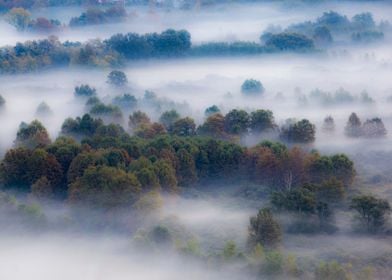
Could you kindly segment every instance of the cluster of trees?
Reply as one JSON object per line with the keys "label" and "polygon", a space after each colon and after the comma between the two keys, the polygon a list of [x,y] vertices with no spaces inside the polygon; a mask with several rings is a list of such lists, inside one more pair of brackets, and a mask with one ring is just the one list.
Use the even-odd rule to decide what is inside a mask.
{"label": "cluster of trees", "polygon": [[[62,43],[54,36],[49,37],[48,39],[18,43],[14,46],[8,46],[0,48],[0,73],[10,73],[29,72],[50,67],[69,66],[69,65],[117,67],[123,65],[126,60],[160,57],[206,56],[213,55],[238,55],[259,54],[264,52],[291,51],[301,51],[307,48],[306,43],[298,41],[302,38],[293,39],[291,35],[273,36],[270,43],[263,46],[259,44],[250,42],[239,42],[231,44],[221,43],[206,43],[192,47],[189,31],[168,29],[159,34],[155,33],[140,35],[135,33],[117,34],[104,41],[97,39],[88,41],[84,43],[67,41]],[[29,16],[19,12],[15,15],[13,14],[11,22],[20,29],[24,29],[34,25],[34,28],[49,29],[53,26],[60,26],[57,22],[44,19],[35,20],[33,25],[30,24]],[[293,44],[292,48],[286,44]]]}
{"label": "cluster of trees", "polygon": [[39,17],[35,19],[31,19],[31,13],[23,8],[12,8],[6,15],[6,19],[9,23],[17,28],[17,30],[21,31],[30,30],[28,31],[46,32],[53,31],[62,27],[60,21],[52,19],[48,19],[44,17]]}
{"label": "cluster of trees", "polygon": [[69,26],[73,27],[89,25],[103,24],[105,23],[122,21],[127,17],[127,13],[124,7],[118,5],[116,6],[110,7],[105,10],[96,7],[88,8],[86,12],[82,13],[79,17],[72,17],[69,23]]}
{"label": "cluster of trees", "polygon": [[285,32],[296,32],[307,36],[313,39],[315,43],[321,46],[332,43],[333,41],[333,36],[340,37],[345,36],[355,42],[370,42],[382,39],[384,36],[383,31],[390,27],[387,22],[381,22],[377,25],[371,13],[367,12],[355,15],[350,19],[346,16],[334,11],[330,11],[328,12],[324,12],[322,16],[318,17],[314,22],[310,21],[292,25],[287,28]]}
{"label": "cluster of trees", "polygon": [[[15,147],[6,153],[0,167],[1,182],[4,187],[36,192],[38,196],[42,193],[67,197],[71,201],[78,201],[111,207],[117,205],[131,205],[142,192],[158,189],[171,192],[177,190],[178,186],[185,187],[211,181],[249,181],[276,189],[287,188],[308,182],[318,182],[321,178],[326,179],[336,177],[349,186],[355,174],[353,163],[344,155],[325,157],[315,153],[308,153],[297,147],[289,149],[281,143],[265,142],[253,148],[245,148],[236,144],[207,137],[196,136],[187,118],[179,119],[170,125],[175,117],[172,111],[162,116],[162,120],[169,128],[170,134],[160,133],[166,127],[162,124],[152,124],[146,115],[136,111],[130,118],[130,124],[140,129],[145,126],[143,133],[138,132],[138,136],[130,136],[121,126],[113,124],[105,125],[102,120],[86,115],[81,118],[65,120],[62,129],[63,136],[52,143],[45,128],[37,121],[21,125],[15,141]],[[82,140],[80,145],[73,137]]]}
{"label": "cluster of trees", "polygon": [[333,93],[325,91],[318,89],[312,90],[308,95],[304,95],[299,93],[297,97],[299,102],[303,105],[308,104],[315,104],[325,106],[331,106],[351,104],[355,103],[368,104],[372,104],[376,101],[365,91],[361,92],[358,96],[351,93],[343,88],[340,88]]}
{"label": "cluster of trees", "polygon": [[360,137],[372,138],[377,137],[382,137],[386,135],[387,131],[381,119],[376,117],[377,118],[367,119],[363,124],[360,119],[356,113],[352,113],[349,118],[345,127],[345,132],[346,136],[355,138]]}

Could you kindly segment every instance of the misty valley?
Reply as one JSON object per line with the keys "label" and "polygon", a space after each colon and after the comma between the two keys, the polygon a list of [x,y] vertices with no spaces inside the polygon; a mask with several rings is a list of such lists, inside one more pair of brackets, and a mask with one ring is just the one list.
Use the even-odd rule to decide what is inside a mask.
{"label": "misty valley", "polygon": [[0,279],[57,279],[61,280],[132,279],[150,280],[181,279],[285,279],[350,280],[392,279],[392,114],[392,51],[392,3],[381,0],[124,0],[0,1],[0,167]]}

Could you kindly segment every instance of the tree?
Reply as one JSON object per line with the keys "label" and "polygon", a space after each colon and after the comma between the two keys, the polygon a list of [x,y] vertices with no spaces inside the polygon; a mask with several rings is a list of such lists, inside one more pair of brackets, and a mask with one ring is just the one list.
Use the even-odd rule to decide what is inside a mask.
{"label": "tree", "polygon": [[129,94],[125,94],[121,96],[116,96],[112,101],[113,104],[125,110],[129,110],[130,111],[136,108],[138,103],[137,99],[133,95]]}
{"label": "tree", "polygon": [[195,162],[192,156],[189,152],[184,149],[180,149],[177,153],[178,163],[177,176],[179,185],[187,187],[187,186],[191,185],[197,181],[197,175],[196,171]]}
{"label": "tree", "polygon": [[319,200],[329,203],[337,203],[342,200],[345,194],[345,190],[343,182],[340,181],[333,177],[330,179],[325,181],[319,186],[317,190],[317,194],[319,198]]}
{"label": "tree", "polygon": [[163,112],[159,119],[159,122],[164,125],[166,129],[169,129],[176,121],[180,119],[180,116],[176,110],[172,109],[173,110]]}
{"label": "tree", "polygon": [[128,125],[131,130],[134,130],[138,128],[139,126],[144,125],[149,125],[151,122],[150,118],[148,117],[146,113],[140,111],[136,111],[131,115],[129,116],[129,120]]}
{"label": "tree", "polygon": [[327,45],[331,43],[332,43],[333,39],[330,30],[325,26],[317,26],[314,31],[313,36],[313,40],[317,43],[321,45]]}
{"label": "tree", "polygon": [[128,82],[126,74],[124,72],[117,70],[113,70],[108,74],[108,78],[107,83],[108,83],[117,87],[121,87],[125,86]]}
{"label": "tree", "polygon": [[43,102],[39,104],[36,111],[36,116],[39,117],[48,117],[53,115],[53,112],[48,105],[44,102]]}
{"label": "tree", "polygon": [[33,149],[37,147],[43,147],[51,143],[48,133],[46,129],[40,121],[34,120],[30,124],[22,123],[20,124],[19,129],[17,133],[16,139],[14,142],[17,147],[23,146],[28,148]]}
{"label": "tree", "polygon": [[194,121],[192,118],[186,117],[187,118],[182,118],[174,122],[172,126],[169,129],[169,133],[180,136],[194,136],[196,133],[196,126]]}
{"label": "tree", "polygon": [[281,130],[281,138],[289,142],[300,143],[310,143],[315,141],[315,137],[316,129],[315,125],[311,123],[306,119],[302,119],[304,120],[298,121],[288,120]]}
{"label": "tree", "polygon": [[314,41],[301,34],[295,33],[280,33],[278,34],[272,34],[265,44],[267,47],[275,49],[282,51],[303,51],[310,50],[314,49]]}
{"label": "tree", "polygon": [[73,203],[79,203],[97,208],[106,209],[112,209],[131,206],[132,204],[137,198],[141,190],[140,184],[135,175],[116,168],[104,166],[90,166],[84,171],[83,176],[77,178],[69,187],[69,201]]}
{"label": "tree", "polygon": [[6,101],[2,95],[0,95],[0,111],[5,107]]}
{"label": "tree", "polygon": [[384,226],[391,211],[391,207],[388,201],[384,199],[380,199],[375,197],[371,195],[360,195],[353,198],[351,202],[350,208],[356,210],[361,224],[365,226],[368,232],[377,232],[381,230]]}
{"label": "tree", "polygon": [[333,120],[332,116],[327,116],[324,120],[322,128],[323,131],[327,133],[331,133],[335,131],[335,127],[334,118]]}
{"label": "tree", "polygon": [[246,111],[234,109],[225,115],[225,131],[230,134],[242,135],[248,132],[250,117],[249,119],[249,115]]}
{"label": "tree", "polygon": [[248,231],[248,244],[250,248],[254,248],[258,243],[265,247],[269,248],[273,248],[279,245],[281,241],[282,235],[281,228],[278,222],[274,218],[270,209],[268,208],[262,208],[258,213],[256,217],[250,217],[250,225]]}
{"label": "tree", "polygon": [[198,128],[198,134],[206,136],[208,136],[220,139],[226,139],[228,135],[225,131],[225,119],[220,113],[216,113],[214,114],[209,116],[205,122],[200,126]]}
{"label": "tree", "polygon": [[257,110],[250,113],[250,128],[252,132],[253,133],[257,134],[262,132],[274,130],[276,127],[272,111],[268,110]]}
{"label": "tree", "polygon": [[208,117],[214,114],[219,113],[221,112],[218,106],[214,105],[211,106],[207,108],[206,107],[205,113],[204,113],[206,117]]}
{"label": "tree", "polygon": [[83,85],[83,84],[79,86],[77,86],[75,87],[74,92],[75,97],[84,97],[86,98],[96,96],[96,89],[87,85]]}
{"label": "tree", "polygon": [[28,11],[23,8],[13,8],[7,13],[6,18],[9,23],[14,26],[20,31],[21,31],[25,30],[28,26],[31,20],[31,15]]}
{"label": "tree", "polygon": [[176,172],[175,170],[168,160],[164,160],[160,159],[154,163],[154,167],[159,180],[159,183],[164,191],[168,192],[173,193],[177,192],[178,186],[177,187],[178,184],[176,176]]}
{"label": "tree", "polygon": [[253,79],[248,79],[244,81],[241,87],[241,91],[243,94],[250,95],[261,95],[265,90],[261,82],[257,80]]}
{"label": "tree", "polygon": [[351,137],[358,137],[362,135],[362,131],[361,122],[359,118],[356,114],[357,113],[352,113],[349,118],[345,128],[345,132],[346,136]]}
{"label": "tree", "polygon": [[382,120],[379,118],[372,118],[374,119],[369,119],[365,121],[362,126],[362,135],[366,137],[371,138],[384,137],[387,133],[387,131],[384,125]]}

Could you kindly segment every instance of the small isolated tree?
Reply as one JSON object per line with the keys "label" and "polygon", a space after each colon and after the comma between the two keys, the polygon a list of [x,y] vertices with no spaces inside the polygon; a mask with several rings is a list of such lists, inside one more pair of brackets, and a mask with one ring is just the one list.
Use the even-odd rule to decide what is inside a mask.
{"label": "small isolated tree", "polygon": [[39,104],[36,111],[36,116],[39,117],[48,117],[54,114],[53,113],[53,112],[47,104],[46,102],[43,102]]}
{"label": "small isolated tree", "polygon": [[358,217],[362,225],[365,226],[368,232],[377,232],[383,228],[391,211],[390,205],[388,201],[384,199],[379,199],[371,195],[361,195],[353,198],[351,202],[350,208],[356,210],[358,214]]}
{"label": "small isolated tree", "polygon": [[96,95],[96,89],[87,85],[80,85],[75,87],[74,92],[75,97],[83,97],[88,98]]}
{"label": "small isolated tree", "polygon": [[296,121],[288,120],[281,130],[281,138],[289,142],[298,143],[310,143],[315,141],[315,137],[316,129],[315,125],[311,123],[306,119],[304,119],[300,121]]}
{"label": "small isolated tree", "polygon": [[108,78],[107,83],[108,83],[117,87],[121,87],[126,85],[128,82],[126,74],[124,72],[117,70],[113,70],[108,74]]}
{"label": "small isolated tree", "polygon": [[281,243],[282,233],[281,228],[278,222],[274,218],[270,209],[268,208],[264,208],[259,211],[256,217],[250,217],[250,225],[248,229],[248,244],[250,248],[254,247],[259,243],[265,247],[272,248],[277,246]]}
{"label": "small isolated tree", "polygon": [[361,136],[362,132],[361,122],[359,118],[356,113],[352,113],[349,118],[345,128],[345,132],[346,136],[351,137],[357,137]]}
{"label": "small isolated tree", "polygon": [[334,120],[332,116],[327,116],[324,120],[322,128],[323,131],[327,133],[331,133],[335,131],[335,124]]}
{"label": "small isolated tree", "polygon": [[387,131],[384,125],[382,120],[379,118],[372,118],[374,119],[370,119],[366,120],[362,127],[362,135],[366,137],[371,138],[384,137],[387,133]]}
{"label": "small isolated tree", "polygon": [[241,92],[246,95],[259,95],[263,94],[265,90],[261,82],[257,80],[253,79],[248,79],[244,81],[241,87]]}

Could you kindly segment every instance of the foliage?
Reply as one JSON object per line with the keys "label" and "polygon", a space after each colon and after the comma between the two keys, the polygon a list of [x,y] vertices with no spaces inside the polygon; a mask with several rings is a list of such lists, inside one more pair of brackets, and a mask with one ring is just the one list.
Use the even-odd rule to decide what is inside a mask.
{"label": "foliage", "polygon": [[108,78],[107,82],[112,85],[119,87],[125,86],[128,82],[128,80],[126,75],[124,72],[117,70],[113,70],[108,74]]}
{"label": "foliage", "polygon": [[248,237],[248,244],[251,249],[258,244],[260,244],[264,247],[273,248],[279,245],[281,241],[282,235],[280,226],[273,216],[271,210],[267,208],[263,208],[258,212],[257,216],[250,218],[250,223]]}
{"label": "foliage", "polygon": [[29,124],[23,123],[20,124],[19,128],[15,142],[15,146],[20,147],[34,148],[39,147],[43,147],[51,143],[47,130],[39,121],[35,120]]}
{"label": "foliage", "polygon": [[249,80],[245,80],[241,86],[241,91],[243,94],[250,95],[259,95],[263,93],[264,93],[265,90],[263,86],[260,81],[252,79],[247,79]]}
{"label": "foliage", "polygon": [[361,195],[353,198],[350,207],[357,211],[360,222],[365,226],[368,232],[377,232],[381,230],[385,224],[388,216],[391,212],[391,208],[389,202],[384,199],[380,199],[370,195]]}

